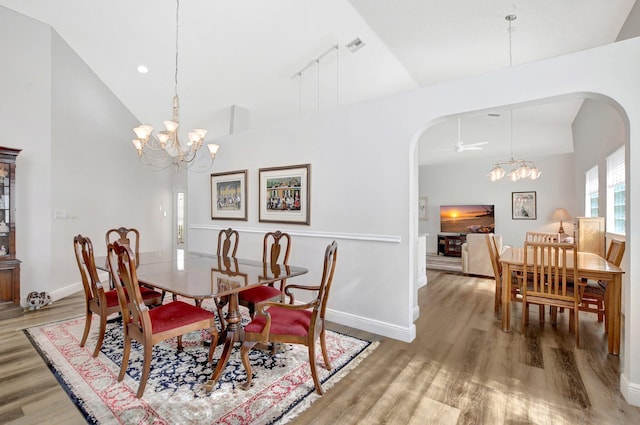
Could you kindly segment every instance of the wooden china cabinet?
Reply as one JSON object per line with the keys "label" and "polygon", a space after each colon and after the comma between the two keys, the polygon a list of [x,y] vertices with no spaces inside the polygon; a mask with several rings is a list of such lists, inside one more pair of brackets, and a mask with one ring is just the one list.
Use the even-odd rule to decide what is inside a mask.
{"label": "wooden china cabinet", "polygon": [[23,312],[20,298],[20,261],[16,258],[15,235],[16,228],[15,223],[15,162],[20,150],[0,146],[0,319],[22,316]]}

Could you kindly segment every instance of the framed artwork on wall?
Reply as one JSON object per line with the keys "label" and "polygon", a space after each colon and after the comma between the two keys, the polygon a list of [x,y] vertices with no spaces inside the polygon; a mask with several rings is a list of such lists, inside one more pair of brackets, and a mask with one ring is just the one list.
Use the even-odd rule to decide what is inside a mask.
{"label": "framed artwork on wall", "polygon": [[310,164],[302,164],[300,165],[265,168],[259,169],[259,222],[265,222],[291,223],[298,224],[310,224]]}
{"label": "framed artwork on wall", "polygon": [[527,192],[512,192],[512,220],[537,220],[536,191],[529,191]]}
{"label": "framed artwork on wall", "polygon": [[247,178],[247,170],[227,172],[211,174],[211,216],[212,220],[220,219],[233,220],[247,220],[247,188],[246,184]]}
{"label": "framed artwork on wall", "polygon": [[418,216],[420,221],[428,221],[428,197],[424,196],[423,197],[419,197],[418,206],[418,210],[419,214]]}

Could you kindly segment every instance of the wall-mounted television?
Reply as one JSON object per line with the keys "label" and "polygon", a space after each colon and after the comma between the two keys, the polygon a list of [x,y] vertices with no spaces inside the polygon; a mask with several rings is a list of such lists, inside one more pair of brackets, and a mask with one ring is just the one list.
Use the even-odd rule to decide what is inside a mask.
{"label": "wall-mounted television", "polygon": [[461,234],[474,233],[494,233],[495,228],[494,205],[442,205],[440,208],[440,229],[442,233],[457,233]]}

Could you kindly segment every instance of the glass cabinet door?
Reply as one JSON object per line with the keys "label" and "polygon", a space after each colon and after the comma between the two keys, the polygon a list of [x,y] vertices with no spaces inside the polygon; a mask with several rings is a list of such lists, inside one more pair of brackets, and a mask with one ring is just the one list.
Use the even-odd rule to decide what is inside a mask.
{"label": "glass cabinet door", "polygon": [[0,256],[6,256],[12,254],[10,251],[11,223],[12,218],[10,213],[11,209],[11,201],[10,184],[12,176],[10,164],[4,163],[0,163]]}

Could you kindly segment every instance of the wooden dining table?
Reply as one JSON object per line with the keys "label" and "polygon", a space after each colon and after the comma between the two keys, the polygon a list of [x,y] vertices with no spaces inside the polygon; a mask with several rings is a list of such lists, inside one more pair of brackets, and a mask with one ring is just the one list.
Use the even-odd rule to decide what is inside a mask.
{"label": "wooden dining table", "polygon": [[[605,308],[608,344],[608,353],[619,356],[620,348],[621,316],[621,303],[622,275],[624,271],[598,254],[578,251],[577,256],[577,266],[579,278],[607,281],[607,304]],[[503,267],[503,276],[511,276],[513,272],[522,272],[524,263],[524,247],[510,247],[499,257]],[[501,282],[502,292],[501,312],[502,318],[502,331],[510,332],[511,292],[511,278],[503,278]],[[528,256],[528,264],[532,262],[532,256]]]}
{"label": "wooden dining table", "polygon": [[[180,296],[193,299],[198,305],[206,298],[220,298],[228,296],[228,311],[226,319],[220,318],[221,323],[226,322],[220,340],[224,342],[223,351],[214,371],[206,386],[206,391],[211,391],[219,379],[227,364],[235,342],[242,342],[244,338],[241,313],[239,308],[238,293],[244,290],[305,274],[309,269],[302,267],[268,263],[247,259],[186,252],[183,250],[140,253],[137,269],[137,275],[139,283]],[[105,257],[96,257],[96,267],[104,271],[110,272]]]}

